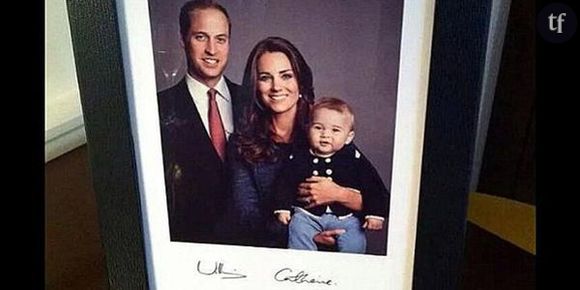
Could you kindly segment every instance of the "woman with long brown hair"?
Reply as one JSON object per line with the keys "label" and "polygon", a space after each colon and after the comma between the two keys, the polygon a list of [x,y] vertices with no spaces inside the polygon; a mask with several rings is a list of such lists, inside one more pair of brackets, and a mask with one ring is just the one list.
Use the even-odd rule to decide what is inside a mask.
{"label": "woman with long brown hair", "polygon": [[[243,85],[254,104],[250,106],[242,126],[233,137],[230,148],[232,169],[232,196],[235,228],[238,233],[236,244],[285,248],[287,243],[287,228],[276,221],[273,211],[273,182],[288,156],[291,146],[305,144],[310,107],[314,100],[313,79],[311,69],[295,46],[287,40],[279,37],[269,37],[257,43],[248,58],[243,79]],[[307,200],[312,206],[338,202],[356,211],[362,209],[362,200],[360,194],[340,186],[328,179],[313,177],[304,181],[297,189],[297,198]],[[334,237],[344,231],[340,229],[320,233],[313,239],[321,245],[334,245]]]}

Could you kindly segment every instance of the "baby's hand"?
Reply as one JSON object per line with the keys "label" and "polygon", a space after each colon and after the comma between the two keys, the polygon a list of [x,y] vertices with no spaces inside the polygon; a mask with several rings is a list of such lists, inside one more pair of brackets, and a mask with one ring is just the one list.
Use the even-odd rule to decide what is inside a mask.
{"label": "baby's hand", "polygon": [[383,227],[383,222],[385,222],[381,219],[374,218],[368,217],[363,225],[363,228],[370,230],[381,230]]}
{"label": "baby's hand", "polygon": [[278,219],[282,224],[287,225],[288,225],[289,221],[290,221],[291,217],[289,212],[278,212],[280,213],[276,213]]}

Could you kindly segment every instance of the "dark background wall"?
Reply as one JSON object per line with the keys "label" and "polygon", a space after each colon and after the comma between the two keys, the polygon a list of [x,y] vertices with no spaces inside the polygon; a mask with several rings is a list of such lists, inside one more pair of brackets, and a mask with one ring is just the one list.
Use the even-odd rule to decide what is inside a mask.
{"label": "dark background wall", "polygon": [[[376,167],[388,188],[390,184],[399,60],[399,51],[402,15],[402,0],[345,1],[309,0],[267,0],[253,1],[225,0],[220,2],[229,12],[232,24],[230,57],[226,75],[235,82],[241,83],[247,56],[258,41],[269,36],[281,36],[295,44],[313,70],[316,97],[331,95],[345,99],[354,107],[357,121],[356,143]],[[180,45],[178,19],[180,7],[185,0],[149,0],[158,91],[177,83],[186,72],[185,56]]]}
{"label": "dark background wall", "polygon": [[[505,35],[503,51],[496,86],[485,146],[477,191],[496,197],[507,198],[505,201],[520,202],[536,206],[536,47],[536,38],[535,23],[536,13],[542,6],[537,7],[535,1],[511,0],[511,6]],[[505,290],[536,289],[536,255],[529,252],[490,233],[473,223],[467,223],[463,265],[460,278],[460,289],[500,289]],[[536,224],[535,215],[529,223]],[[488,213],[500,209],[488,208]],[[498,220],[497,224],[503,223]]]}
{"label": "dark background wall", "polygon": [[[240,84],[248,55],[257,42],[269,36],[280,36],[292,42],[300,51],[313,71],[316,97],[329,96],[339,97],[351,104],[355,112],[357,124],[355,142],[377,169],[387,188],[390,190],[399,61],[399,51],[402,21],[402,0],[345,1],[307,0],[283,0],[239,1],[225,0],[220,2],[228,11],[232,24],[229,61],[225,76]],[[185,0],[151,0],[149,4],[158,91],[174,85],[183,77],[186,71],[185,55],[180,42],[179,27],[179,11]],[[386,246],[384,231],[368,233],[368,253],[384,254]]]}
{"label": "dark background wall", "polygon": [[506,30],[503,52],[496,87],[485,147],[484,155],[477,190],[483,193],[491,194],[535,205],[535,178],[536,108],[535,104],[536,96],[536,76],[535,16],[535,5],[534,1],[512,0],[510,12]]}

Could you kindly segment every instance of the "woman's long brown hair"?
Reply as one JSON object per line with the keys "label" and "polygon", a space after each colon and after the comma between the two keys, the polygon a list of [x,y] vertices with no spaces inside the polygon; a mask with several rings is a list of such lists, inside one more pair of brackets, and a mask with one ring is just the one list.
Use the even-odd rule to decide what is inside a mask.
{"label": "woman's long brown hair", "polygon": [[288,57],[297,80],[300,94],[297,104],[297,108],[291,140],[295,142],[300,142],[305,139],[306,129],[308,125],[310,108],[315,98],[314,92],[312,71],[301,54],[295,46],[287,40],[279,37],[269,37],[256,44],[249,56],[246,64],[243,81],[244,92],[251,96],[254,101],[247,109],[241,128],[234,135],[234,143],[238,154],[247,162],[253,164],[263,161],[273,161],[277,160],[276,151],[276,144],[273,140],[274,134],[272,130],[272,113],[262,104],[257,85],[258,80],[257,67],[258,59],[266,52],[282,52]]}

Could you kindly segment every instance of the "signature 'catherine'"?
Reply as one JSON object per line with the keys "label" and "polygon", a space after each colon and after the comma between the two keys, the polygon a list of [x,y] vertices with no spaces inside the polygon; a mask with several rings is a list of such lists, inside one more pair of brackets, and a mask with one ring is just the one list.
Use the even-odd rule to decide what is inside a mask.
{"label": "signature 'catherine'", "polygon": [[308,277],[311,275],[301,270],[296,274],[292,269],[288,268],[283,268],[274,274],[274,279],[277,281],[282,282],[286,281],[300,284],[301,283],[316,284],[335,285],[331,279],[325,280],[318,280],[314,278]]}

